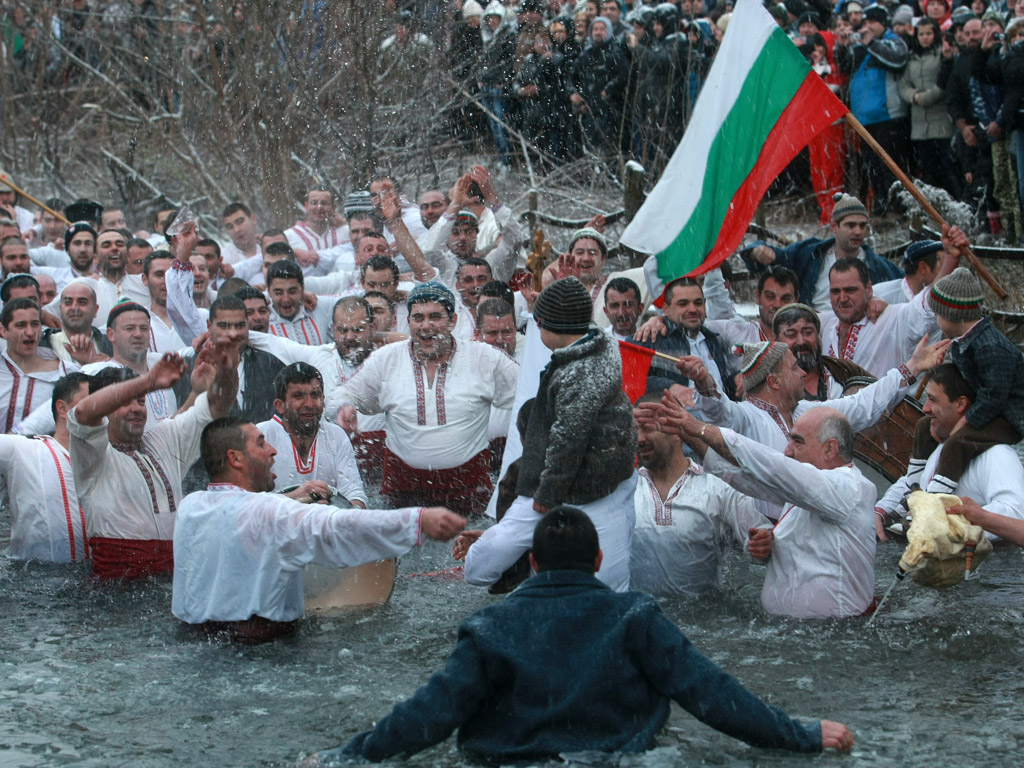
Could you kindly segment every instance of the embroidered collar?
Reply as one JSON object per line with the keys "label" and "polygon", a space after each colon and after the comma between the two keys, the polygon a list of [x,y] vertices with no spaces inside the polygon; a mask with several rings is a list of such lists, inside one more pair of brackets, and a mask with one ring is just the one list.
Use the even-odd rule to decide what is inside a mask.
{"label": "embroidered collar", "polygon": [[777,406],[766,401],[747,395],[747,402],[759,409],[769,414],[782,431],[787,439],[790,437],[790,430],[782,416]]}

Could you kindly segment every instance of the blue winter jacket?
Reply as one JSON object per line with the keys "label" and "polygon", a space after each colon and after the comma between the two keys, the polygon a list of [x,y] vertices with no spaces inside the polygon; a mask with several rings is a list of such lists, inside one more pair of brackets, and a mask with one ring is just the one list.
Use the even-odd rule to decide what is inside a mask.
{"label": "blue winter jacket", "polygon": [[[776,256],[775,265],[789,268],[797,274],[800,280],[799,302],[811,305],[819,275],[826,255],[834,246],[835,238],[822,239],[810,238],[792,244],[783,249],[759,241],[747,246],[740,254],[748,268],[755,273],[760,273],[765,266],[749,257],[750,250],[759,245],[766,245],[772,248]],[[879,255],[867,245],[863,245],[865,260],[873,284],[904,277],[903,271],[897,266]]]}
{"label": "blue winter jacket", "polygon": [[803,724],[763,702],[699,652],[663,613],[650,595],[635,592],[615,593],[591,575],[577,571],[545,571],[531,578],[507,598],[468,617],[460,627],[457,645],[443,670],[434,674],[412,697],[398,704],[376,727],[353,738],[341,752],[378,761],[397,754],[412,754],[439,742],[457,729],[459,747],[478,756],[503,760],[538,759],[576,751],[633,752],[648,749],[669,716],[671,698],[704,723],[756,746],[810,752],[822,750],[820,723]]}
{"label": "blue winter jacket", "polygon": [[899,97],[897,81],[900,71],[905,67],[909,59],[909,51],[905,42],[890,30],[880,39],[873,40],[866,46],[858,46],[854,49],[853,58],[855,64],[860,60],[850,81],[849,90],[849,103],[854,116],[865,126],[907,116],[909,106]]}

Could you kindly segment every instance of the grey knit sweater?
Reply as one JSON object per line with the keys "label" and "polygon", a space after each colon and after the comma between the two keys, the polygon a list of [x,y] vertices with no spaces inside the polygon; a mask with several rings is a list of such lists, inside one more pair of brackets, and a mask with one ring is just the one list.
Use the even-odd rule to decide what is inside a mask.
{"label": "grey knit sweater", "polygon": [[555,351],[548,366],[543,373],[524,441],[517,494],[531,497],[549,507],[560,503],[585,504],[606,496],[633,472],[637,446],[637,434],[632,415],[632,407],[622,388],[621,360],[617,345],[612,344],[609,336],[592,326],[589,334],[571,346]]}

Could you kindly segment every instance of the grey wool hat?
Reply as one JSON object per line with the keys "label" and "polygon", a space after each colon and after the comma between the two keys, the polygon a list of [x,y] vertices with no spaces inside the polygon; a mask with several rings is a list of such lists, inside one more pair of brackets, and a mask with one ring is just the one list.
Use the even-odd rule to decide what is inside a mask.
{"label": "grey wool hat", "polygon": [[930,307],[938,315],[952,322],[969,322],[981,319],[984,296],[979,281],[965,267],[959,267],[950,274],[937,281],[930,287],[927,299]]}
{"label": "grey wool hat", "polygon": [[345,199],[343,207],[344,215],[348,217],[355,213],[369,213],[374,211],[369,191],[356,191],[348,194]]}
{"label": "grey wool hat", "polygon": [[562,334],[583,334],[588,331],[593,313],[593,304],[589,291],[576,277],[568,277],[551,283],[537,298],[534,309],[534,314],[543,329]]}
{"label": "grey wool hat", "polygon": [[846,217],[853,214],[868,215],[867,210],[862,202],[857,198],[851,195],[843,193],[837,193],[833,198],[835,203],[832,214],[833,221],[838,224]]}
{"label": "grey wool hat", "polygon": [[743,359],[740,370],[743,376],[744,388],[748,392],[759,386],[782,360],[789,346],[781,342],[766,342],[742,345],[743,353]]}

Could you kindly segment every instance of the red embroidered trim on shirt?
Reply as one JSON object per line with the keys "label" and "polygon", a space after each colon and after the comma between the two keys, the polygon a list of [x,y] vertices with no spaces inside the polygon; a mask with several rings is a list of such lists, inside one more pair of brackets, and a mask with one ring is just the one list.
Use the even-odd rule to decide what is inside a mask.
{"label": "red embroidered trim on shirt", "polygon": [[[8,360],[4,359],[4,362],[7,366],[13,378],[12,385],[12,391],[9,402],[6,422],[5,433],[10,433],[12,429],[14,421],[21,375],[15,367]],[[35,383],[35,379],[28,377],[28,382],[26,388],[25,402],[22,415],[22,420],[26,419],[31,411],[31,405]]]}
{"label": "red embroidered trim on shirt", "polygon": [[138,454],[146,456],[154,466],[162,482],[168,501],[170,514],[175,514],[176,506],[170,483],[161,465],[143,444],[137,446],[128,444],[118,443],[111,441],[111,446],[123,454],[132,459],[142,474],[147,484],[150,493],[154,514],[159,514],[159,509],[155,485],[151,472]]}
{"label": "red embroidered trim on shirt", "polygon": [[[413,365],[413,369],[416,386],[417,402],[417,425],[426,426],[425,386],[424,379],[424,371],[425,365],[414,356],[412,348],[412,344],[410,340],[409,352]],[[446,413],[444,389],[448,367],[447,361],[438,368],[435,389],[435,399],[438,425],[446,425]],[[454,356],[456,349],[456,342],[453,337],[451,355]]]}
{"label": "red embroidered trim on shirt", "polygon": [[770,415],[783,432],[788,440],[790,436],[790,431],[777,407],[772,404],[755,397],[748,396],[746,401]]}

